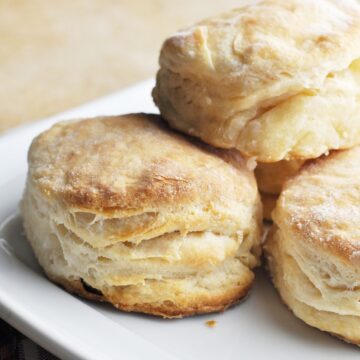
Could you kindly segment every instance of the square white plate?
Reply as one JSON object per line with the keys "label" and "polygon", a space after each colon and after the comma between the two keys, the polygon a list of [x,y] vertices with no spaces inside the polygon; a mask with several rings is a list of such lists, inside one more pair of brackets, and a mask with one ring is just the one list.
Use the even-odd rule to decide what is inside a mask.
{"label": "square white plate", "polygon": [[[117,114],[129,112],[156,112],[149,95],[154,81],[148,81],[115,94],[51,118],[13,130],[0,137],[0,312],[0,316],[29,337],[58,356],[65,359],[107,360],[118,359],[197,359],[201,360],[274,358],[278,360],[287,359],[359,359],[359,349],[307,326],[295,318],[281,302],[266,276],[260,270],[250,297],[243,303],[221,314],[193,317],[180,320],[164,320],[146,316],[118,312],[109,305],[88,302],[71,295],[48,281],[37,264],[30,248],[23,235],[18,206],[22,193],[27,168],[26,161],[27,150],[32,138],[58,120],[104,114]],[[206,327],[205,322],[210,319],[218,321],[215,328]]]}

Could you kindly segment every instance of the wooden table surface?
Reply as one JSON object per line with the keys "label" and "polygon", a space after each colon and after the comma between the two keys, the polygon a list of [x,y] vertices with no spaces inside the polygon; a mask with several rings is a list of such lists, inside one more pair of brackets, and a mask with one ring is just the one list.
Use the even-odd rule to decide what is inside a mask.
{"label": "wooden table surface", "polygon": [[134,82],[154,76],[157,68],[158,53],[163,39],[175,31],[203,18],[237,6],[247,0],[104,0],[31,0],[0,0],[0,132],[23,123],[36,120],[81,104],[103,95],[113,92]]}

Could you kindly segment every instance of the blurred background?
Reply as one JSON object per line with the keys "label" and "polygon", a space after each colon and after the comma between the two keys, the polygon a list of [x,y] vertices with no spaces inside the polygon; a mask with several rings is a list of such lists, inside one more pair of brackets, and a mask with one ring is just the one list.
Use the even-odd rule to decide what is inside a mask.
{"label": "blurred background", "polygon": [[23,123],[43,118],[118,90],[135,82],[154,76],[157,68],[158,53],[164,38],[177,30],[190,25],[195,21],[248,2],[243,0],[108,0],[31,0],[0,0],[0,132]]}

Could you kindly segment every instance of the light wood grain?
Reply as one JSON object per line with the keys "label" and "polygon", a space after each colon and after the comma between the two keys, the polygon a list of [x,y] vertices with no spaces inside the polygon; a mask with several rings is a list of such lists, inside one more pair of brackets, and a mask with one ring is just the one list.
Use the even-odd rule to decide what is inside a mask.
{"label": "light wood grain", "polygon": [[116,1],[86,0],[0,0],[0,131],[22,123],[39,119],[75,106],[119,89],[134,82],[153,76],[157,68],[158,51],[164,38],[176,30],[203,18],[237,6],[245,1],[233,0],[120,0]]}

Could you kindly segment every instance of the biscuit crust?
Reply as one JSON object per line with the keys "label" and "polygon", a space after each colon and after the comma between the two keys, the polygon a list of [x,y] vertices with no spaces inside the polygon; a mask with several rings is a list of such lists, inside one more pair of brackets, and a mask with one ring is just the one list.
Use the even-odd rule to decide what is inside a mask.
{"label": "biscuit crust", "polygon": [[33,141],[29,153],[29,171],[22,206],[25,231],[37,257],[48,277],[70,291],[95,300],[108,301],[121,310],[144,312],[165,317],[179,317],[199,313],[223,310],[245,296],[254,278],[251,269],[259,264],[261,227],[261,206],[254,177],[237,151],[218,150],[170,130],[158,115],[130,114],[121,116],[105,117],[60,123],[40,135]]}
{"label": "biscuit crust", "polygon": [[236,148],[248,157],[254,157],[261,162],[315,158],[333,149],[348,148],[358,144],[360,129],[358,97],[360,93],[359,61],[360,55],[360,5],[354,0],[292,0],[288,1],[266,0],[256,4],[245,6],[201,22],[167,39],[161,50],[159,71],[153,97],[163,117],[175,128],[201,138],[207,143],[224,148]]}
{"label": "biscuit crust", "polygon": [[50,275],[49,279],[61,286],[69,292],[87,299],[94,301],[108,302],[121,311],[132,312],[138,312],[161,317],[167,319],[179,318],[201,314],[221,312],[245,299],[249,292],[254,278],[254,274],[249,272],[247,276],[242,279],[242,283],[233,284],[225,291],[219,292],[215,295],[203,294],[202,295],[196,294],[190,299],[187,293],[180,303],[178,298],[176,302],[167,299],[158,301],[159,293],[163,290],[168,291],[168,285],[164,285],[156,288],[156,301],[139,302],[139,296],[138,292],[141,292],[141,286],[121,287],[110,289],[105,293],[100,295],[92,292],[81,280],[69,280],[62,278],[58,278]]}
{"label": "biscuit crust", "polygon": [[274,226],[265,245],[265,253],[272,278],[284,301],[298,317],[313,326],[356,344],[360,344],[360,308],[359,304],[360,294],[360,247],[359,242],[360,230],[358,222],[360,211],[360,147],[336,152],[305,165],[299,174],[286,183],[273,213]]}

